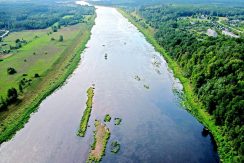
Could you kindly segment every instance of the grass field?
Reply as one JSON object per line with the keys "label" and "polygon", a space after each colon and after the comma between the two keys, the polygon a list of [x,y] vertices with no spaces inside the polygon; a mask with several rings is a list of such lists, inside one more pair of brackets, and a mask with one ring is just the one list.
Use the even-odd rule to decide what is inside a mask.
{"label": "grass field", "polygon": [[[23,78],[23,74],[27,74],[26,78],[34,80],[34,74],[38,73],[40,76],[45,77],[44,73],[48,70],[61,55],[64,50],[72,44],[75,38],[79,34],[81,27],[80,23],[79,25],[69,26],[71,27],[65,27],[54,33],[50,35],[46,35],[51,29],[32,31],[16,32],[9,35],[4,41],[11,43],[9,44],[14,44],[16,39],[21,38],[31,41],[25,45],[21,48],[15,53],[11,56],[5,59],[0,64],[0,74],[1,78],[0,83],[0,96],[5,98],[7,94],[7,90],[12,87],[18,88],[19,81]],[[16,69],[17,73],[13,75],[9,75],[7,72],[7,67],[12,67]],[[63,35],[65,41],[59,42],[58,40],[60,35]],[[38,39],[33,37],[38,36]],[[51,38],[56,39],[52,41]]]}
{"label": "grass field", "polygon": [[[83,23],[72,26],[64,27],[57,32],[50,35],[46,33],[52,29],[33,31],[24,31],[21,35],[21,32],[16,35],[10,34],[5,40],[13,41],[21,36],[26,37],[23,39],[28,39],[31,41],[18,50],[18,52],[0,62],[0,96],[6,97],[6,93],[9,88],[14,87],[18,90],[18,83],[23,78],[23,74],[27,74],[26,78],[32,80],[31,85],[24,89],[24,93],[20,93],[20,103],[9,106],[8,110],[0,113],[0,143],[9,139],[13,136],[17,130],[23,127],[28,120],[31,113],[35,111],[40,102],[50,94],[64,82],[67,77],[71,74],[78,64],[80,59],[80,55],[90,37],[90,30],[94,23],[95,16],[92,16],[87,23]],[[16,69],[17,73],[13,75],[7,75],[7,67],[12,67]],[[65,41],[59,42],[58,40],[60,35],[63,35]],[[38,78],[34,78],[34,74],[38,73],[42,77]],[[38,38],[33,39],[37,33],[38,34]],[[51,40],[52,37],[56,40]]]}
{"label": "grass field", "polygon": [[214,137],[218,146],[218,151],[221,161],[225,162],[229,162],[232,158],[231,157],[233,156],[230,151],[224,151],[222,147],[226,146],[230,146],[230,144],[226,138],[227,137],[223,136],[223,131],[221,127],[215,125],[215,122],[212,116],[208,114],[203,105],[198,99],[196,95],[194,93],[193,89],[192,89],[190,80],[185,77],[184,76],[182,70],[175,60],[174,61],[164,48],[159,45],[156,40],[153,36],[152,30],[149,28],[147,29],[141,26],[140,23],[136,22],[132,16],[128,13],[122,9],[118,9],[119,12],[138,28],[140,32],[142,32],[148,41],[154,46],[156,50],[162,54],[167,62],[169,67],[173,70],[174,74],[174,76],[180,80],[183,86],[185,99],[183,102],[183,105],[186,106],[187,110],[193,115],[206,127],[210,130]]}

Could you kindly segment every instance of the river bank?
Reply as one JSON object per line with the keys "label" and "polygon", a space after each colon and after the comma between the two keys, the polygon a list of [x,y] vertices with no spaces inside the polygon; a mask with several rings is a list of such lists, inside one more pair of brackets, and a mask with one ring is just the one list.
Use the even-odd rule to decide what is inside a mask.
{"label": "river bank", "polygon": [[141,33],[146,37],[147,41],[148,41],[155,47],[156,51],[160,52],[166,60],[168,64],[169,68],[173,70],[174,76],[180,80],[183,86],[184,94],[184,99],[182,103],[189,112],[198,119],[198,121],[202,123],[205,127],[209,129],[213,136],[216,142],[218,147],[218,151],[221,161],[226,162],[230,161],[231,159],[230,155],[226,155],[226,151],[223,151],[222,147],[226,145],[230,145],[229,142],[225,141],[226,138],[223,135],[223,131],[221,127],[215,125],[215,123],[213,117],[206,112],[203,105],[198,99],[196,95],[195,95],[191,86],[190,80],[184,77],[181,69],[177,63],[171,57],[165,50],[164,48],[160,46],[154,38],[153,35],[153,29],[151,28],[145,28],[140,25],[140,23],[136,22],[131,15],[124,10],[122,9],[117,9],[121,14],[129,20],[132,24],[136,26]]}
{"label": "river bank", "polygon": [[49,70],[45,72],[42,76],[46,76],[38,80],[40,81],[34,81],[32,85],[28,88],[28,92],[26,92],[24,97],[21,102],[15,105],[10,106],[7,112],[2,115],[3,118],[1,122],[0,131],[1,131],[0,138],[0,143],[2,143],[12,138],[12,137],[19,129],[23,128],[25,124],[30,118],[30,114],[37,110],[39,105],[45,98],[51,94],[58,88],[63,85],[66,79],[70,76],[77,66],[79,62],[82,51],[86,48],[86,44],[90,38],[92,28],[94,24],[95,16],[91,17],[87,23],[83,23],[80,27],[80,31],[72,43],[69,48],[65,49],[62,53],[61,57],[58,58]]}

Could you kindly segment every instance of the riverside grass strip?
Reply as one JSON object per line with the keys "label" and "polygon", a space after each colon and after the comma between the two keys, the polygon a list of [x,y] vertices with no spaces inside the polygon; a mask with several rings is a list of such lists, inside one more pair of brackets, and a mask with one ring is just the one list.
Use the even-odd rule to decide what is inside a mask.
{"label": "riverside grass strip", "polygon": [[78,131],[77,136],[84,137],[87,129],[87,127],[91,113],[92,109],[92,105],[94,93],[94,87],[90,87],[87,91],[87,96],[88,98],[86,104],[86,108],[84,112],[80,123],[80,127]]}
{"label": "riverside grass strip", "polygon": [[96,162],[100,162],[105,154],[106,147],[109,139],[110,137],[110,131],[108,127],[106,127],[106,125],[97,120],[95,120],[95,124],[96,130],[94,132],[94,141],[92,145],[91,146],[91,150],[88,157],[86,162],[89,163]]}

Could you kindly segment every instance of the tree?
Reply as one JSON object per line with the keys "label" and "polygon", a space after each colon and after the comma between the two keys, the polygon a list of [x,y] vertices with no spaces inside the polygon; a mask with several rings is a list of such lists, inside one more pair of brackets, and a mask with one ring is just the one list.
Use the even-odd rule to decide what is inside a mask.
{"label": "tree", "polygon": [[7,108],[7,104],[5,100],[4,100],[2,96],[1,95],[0,102],[0,112],[6,110]]}
{"label": "tree", "polygon": [[35,78],[39,78],[40,76],[37,72],[34,76]]}
{"label": "tree", "polygon": [[57,32],[58,30],[57,26],[52,26],[52,30],[53,32]]}
{"label": "tree", "polygon": [[62,35],[60,35],[59,40],[59,42],[63,42],[64,39]]}
{"label": "tree", "polygon": [[16,43],[16,47],[15,45],[16,49],[18,49],[22,47],[21,42]]}
{"label": "tree", "polygon": [[12,89],[8,89],[8,94],[7,95],[8,99],[7,100],[9,104],[16,102],[18,98],[18,94],[16,89],[14,88],[10,88]]}
{"label": "tree", "polygon": [[14,68],[10,67],[7,69],[8,74],[12,75],[13,74],[17,73],[17,72]]}
{"label": "tree", "polygon": [[23,93],[23,89],[21,81],[19,84],[19,90],[22,94]]}
{"label": "tree", "polygon": [[20,39],[16,39],[15,42],[16,44],[20,42]]}

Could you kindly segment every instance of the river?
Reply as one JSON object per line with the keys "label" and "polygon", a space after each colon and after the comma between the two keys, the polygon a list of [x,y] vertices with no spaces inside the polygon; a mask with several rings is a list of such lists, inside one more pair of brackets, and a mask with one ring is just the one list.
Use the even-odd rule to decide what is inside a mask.
{"label": "river", "polygon": [[[204,127],[180,105],[180,100],[175,92],[182,90],[181,84],[174,78],[165,61],[146,40],[145,37],[114,8],[98,7],[97,14],[96,23],[92,30],[92,34],[85,51],[83,52],[80,64],[64,85],[57,90],[40,104],[38,112],[32,114],[31,118],[24,128],[17,132],[13,139],[0,145],[0,163],[76,163],[85,162],[93,139],[94,120],[97,119],[103,120],[105,114],[109,113],[113,117],[119,117],[123,119],[121,125],[115,126],[112,121],[108,125],[111,131],[111,137],[109,141],[105,155],[102,162],[151,162],[155,163],[160,162],[218,162],[218,155],[215,150],[210,136],[202,133]],[[93,109],[86,135],[84,138],[76,136],[82,114],[85,108],[86,98],[86,90],[95,83],[95,92]],[[121,149],[117,155],[110,152],[110,145],[113,140],[119,141],[121,145]]]}

